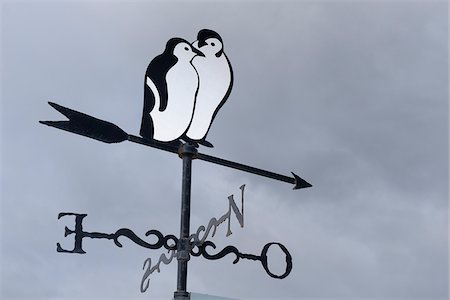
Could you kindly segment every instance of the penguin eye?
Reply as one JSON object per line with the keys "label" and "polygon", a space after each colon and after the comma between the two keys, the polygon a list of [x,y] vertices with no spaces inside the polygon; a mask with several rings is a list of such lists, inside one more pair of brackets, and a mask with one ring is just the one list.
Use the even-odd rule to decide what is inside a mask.
{"label": "penguin eye", "polygon": [[184,47],[184,50],[188,51],[190,49],[188,47]]}
{"label": "penguin eye", "polygon": [[215,43],[213,42],[212,41],[211,46],[215,46]]}

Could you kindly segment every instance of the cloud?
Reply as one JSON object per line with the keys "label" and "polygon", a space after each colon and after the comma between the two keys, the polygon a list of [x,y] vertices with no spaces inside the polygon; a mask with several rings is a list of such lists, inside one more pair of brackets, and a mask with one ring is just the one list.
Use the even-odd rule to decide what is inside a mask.
{"label": "cloud", "polygon": [[[442,2],[421,3],[392,1],[379,3],[325,2],[312,3],[272,2],[105,3],[101,2],[45,3],[2,3],[2,274],[2,298],[62,298],[147,297],[167,299],[176,288],[176,262],[164,267],[152,279],[149,292],[143,295],[138,291],[146,257],[158,258],[162,251],[149,251],[125,240],[121,249],[108,240],[85,240],[86,255],[63,254],[55,252],[58,241],[68,249],[73,246],[73,236],[64,237],[64,226],[74,227],[72,218],[56,219],[59,212],[87,213],[84,230],[109,233],[126,226],[142,237],[147,230],[157,229],[166,234],[178,234],[181,185],[181,161],[174,155],[131,143],[108,145],[38,124],[38,120],[56,120],[62,117],[45,103],[49,100],[114,123],[130,133],[137,134],[142,110],[143,78],[148,62],[162,51],[167,40],[176,35],[193,41],[199,28],[213,28],[221,34],[236,77],[231,96],[218,115],[208,136],[215,147],[202,152],[288,175],[293,171],[313,184],[312,188],[293,192],[290,185],[199,161],[193,163],[192,210],[191,231],[227,209],[227,195],[238,194],[240,185],[246,183],[245,228],[233,227],[233,235],[227,238],[221,230],[213,240],[220,248],[232,244],[244,253],[259,254],[266,242],[278,241],[286,245],[293,257],[293,271],[284,281],[269,278],[259,263],[244,260],[233,266],[231,256],[215,262],[194,257],[189,264],[188,291],[246,299],[346,298],[447,298],[448,290],[448,87],[447,5]],[[282,267],[274,254],[273,269]]]}

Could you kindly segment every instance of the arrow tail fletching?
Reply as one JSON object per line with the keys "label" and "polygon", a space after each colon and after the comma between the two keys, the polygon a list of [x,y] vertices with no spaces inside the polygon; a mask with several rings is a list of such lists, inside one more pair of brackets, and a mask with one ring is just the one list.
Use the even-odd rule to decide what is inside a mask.
{"label": "arrow tail fletching", "polygon": [[53,127],[67,131],[81,135],[107,143],[118,143],[128,139],[128,134],[116,125],[93,117],[77,111],[64,107],[50,101],[49,104],[51,106],[69,119],[68,121],[40,121],[40,123]]}

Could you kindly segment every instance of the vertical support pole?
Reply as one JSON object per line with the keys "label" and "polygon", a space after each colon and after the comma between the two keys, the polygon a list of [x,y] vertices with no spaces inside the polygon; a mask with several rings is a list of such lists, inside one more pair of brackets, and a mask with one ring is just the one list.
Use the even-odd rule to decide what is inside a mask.
{"label": "vertical support pole", "polygon": [[180,146],[179,155],[182,160],[183,169],[182,170],[182,182],[181,205],[181,212],[180,235],[177,251],[178,268],[177,275],[177,289],[174,293],[174,300],[186,300],[190,299],[190,295],[187,291],[187,265],[190,258],[189,252],[190,252],[189,238],[190,224],[190,209],[191,187],[192,160],[195,159],[198,152],[196,148],[191,144],[187,143]]}

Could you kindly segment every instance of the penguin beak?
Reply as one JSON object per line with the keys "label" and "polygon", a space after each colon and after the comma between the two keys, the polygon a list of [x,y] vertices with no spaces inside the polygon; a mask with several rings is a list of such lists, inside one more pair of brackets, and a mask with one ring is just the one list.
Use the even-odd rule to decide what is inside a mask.
{"label": "penguin beak", "polygon": [[199,50],[193,47],[192,48],[193,52],[197,54],[198,56],[205,57],[205,54]]}
{"label": "penguin beak", "polygon": [[203,46],[207,45],[206,40],[202,39],[198,40],[198,46],[199,48]]}

